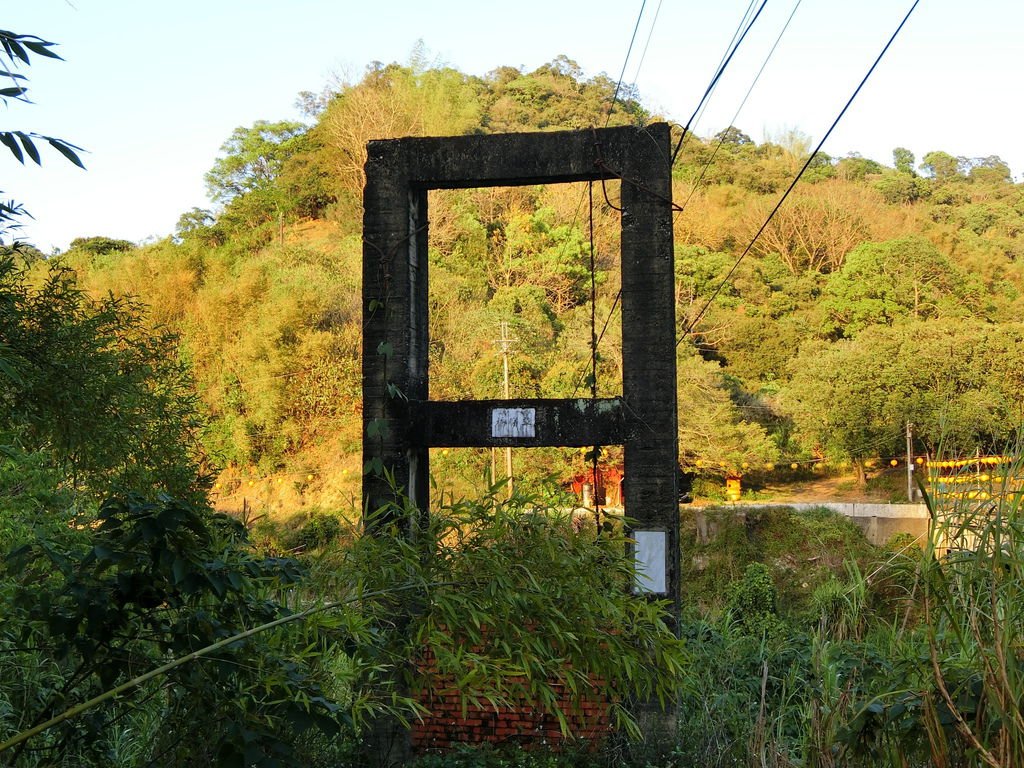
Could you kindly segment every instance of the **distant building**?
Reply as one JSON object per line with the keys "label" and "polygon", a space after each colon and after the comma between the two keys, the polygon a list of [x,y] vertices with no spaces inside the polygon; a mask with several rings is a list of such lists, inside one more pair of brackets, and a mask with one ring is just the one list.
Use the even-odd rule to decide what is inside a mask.
{"label": "distant building", "polygon": [[593,505],[600,506],[621,507],[623,503],[623,493],[622,484],[624,476],[622,465],[602,465],[598,464],[596,474],[596,483],[593,468],[588,468],[583,472],[568,479],[565,483],[583,503],[585,496],[589,496]]}

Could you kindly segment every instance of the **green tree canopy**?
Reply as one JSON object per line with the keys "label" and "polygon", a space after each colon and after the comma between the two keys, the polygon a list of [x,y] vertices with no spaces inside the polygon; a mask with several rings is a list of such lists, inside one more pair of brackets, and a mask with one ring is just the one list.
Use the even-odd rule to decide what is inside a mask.
{"label": "green tree canopy", "polygon": [[900,171],[894,172],[885,172],[873,181],[873,186],[887,203],[895,205],[909,205],[925,197],[928,189],[928,181],[913,174]]}
{"label": "green tree canopy", "polygon": [[893,159],[895,168],[898,172],[911,175],[915,175],[914,165],[916,161],[914,153],[908,149],[901,147],[893,148]]}
{"label": "green tree canopy", "polygon": [[215,230],[216,218],[211,210],[195,207],[180,215],[175,230],[175,237],[181,241],[193,239],[199,240],[211,245],[217,244],[221,239],[219,231]]}
{"label": "green tree canopy", "polygon": [[866,459],[900,452],[906,421],[913,423],[918,436],[933,453],[941,445],[949,453],[1000,450],[1021,420],[1022,375],[1008,370],[1024,370],[1024,346],[1018,342],[1024,329],[1020,324],[991,326],[975,322],[915,321],[892,327],[871,327],[856,337],[830,344],[822,342],[805,345],[791,364],[792,379],[782,392],[784,407],[793,416],[798,438],[807,449],[829,457],[852,459],[860,465]]}
{"label": "green tree canopy", "polygon": [[160,489],[185,496],[194,488],[198,470],[195,431],[199,427],[190,381],[177,359],[176,338],[167,332],[150,335],[138,305],[126,299],[108,298],[95,303],[82,293],[69,270],[58,265],[44,265],[43,283],[35,288],[10,256],[0,259],[0,379],[4,384],[0,402],[0,428],[27,450],[44,453],[73,479],[97,492],[109,486]]}
{"label": "green tree canopy", "polygon": [[724,145],[736,146],[751,145],[754,143],[750,137],[737,127],[731,125],[714,135],[714,140]]}
{"label": "green tree canopy", "polygon": [[996,155],[974,158],[968,161],[969,168],[967,177],[974,183],[997,184],[1012,182],[1012,176],[1008,164]]}
{"label": "green tree canopy", "polygon": [[836,168],[837,175],[841,178],[849,180],[863,180],[866,176],[877,174],[882,172],[883,166],[878,162],[869,158],[865,158],[856,153],[851,153],[838,161]]}
{"label": "green tree canopy", "polygon": [[751,413],[740,408],[734,398],[735,391],[717,363],[704,360],[684,347],[678,362],[679,447],[681,464],[691,468],[705,466],[718,473],[741,473],[747,464],[761,464],[776,460],[779,455],[778,447],[768,434],[766,429],[751,417]]}
{"label": "green tree canopy", "polygon": [[285,162],[295,151],[295,139],[305,132],[306,126],[298,122],[286,121],[271,122],[259,120],[251,128],[238,127],[221,147],[222,157],[218,158],[213,167],[205,176],[208,192],[212,200],[225,204],[242,194],[269,188],[279,175]]}
{"label": "green tree canopy", "polygon": [[929,176],[938,181],[945,181],[963,177],[965,158],[955,157],[943,151],[933,151],[924,155],[922,160],[921,169]]}
{"label": "green tree canopy", "polygon": [[90,254],[97,255],[114,252],[126,252],[136,249],[136,244],[130,241],[102,236],[94,236],[90,237],[79,237],[72,240],[68,246],[72,249],[79,249]]}
{"label": "green tree canopy", "polygon": [[[182,337],[179,354],[192,362],[212,424],[203,439],[239,472],[299,472],[311,462],[329,474],[326,444],[337,446],[348,471],[345,493],[357,493],[360,326],[361,199],[366,141],[376,138],[603,126],[617,85],[603,74],[588,78],[573,60],[561,56],[532,71],[511,65],[477,77],[431,61],[421,47],[406,64],[373,64],[357,78],[305,101],[312,128],[268,121],[235,131],[213,173],[222,207],[183,216],[175,239],[93,259],[77,248],[65,258],[92,296],[138,294],[152,307],[152,322],[169,323]],[[733,273],[728,274],[810,149],[798,131],[759,144],[733,125],[711,139],[689,136],[673,169],[673,199],[686,208],[675,218],[677,315],[682,329],[701,312],[694,337],[709,363],[683,361],[679,369],[711,393],[728,417],[705,424],[717,444],[758,440],[756,432],[733,440],[740,421],[765,429],[781,445],[790,447],[784,410],[766,416],[759,392],[784,386],[793,372],[790,360],[815,338],[858,338],[875,327],[950,320],[1012,321],[1024,314],[1024,197],[997,156],[966,159],[930,152],[920,177],[913,174],[918,159],[904,147],[893,151],[894,170],[860,157],[816,158],[812,176],[789,198]],[[567,397],[584,390],[590,366],[590,240],[578,185],[551,186],[430,191],[430,344],[432,393],[447,399],[501,392],[500,322],[516,339],[510,363],[514,394]],[[619,263],[620,218],[595,187],[596,324],[602,340],[597,361],[599,391],[613,395],[622,377]],[[609,122],[636,123],[647,117],[634,92],[620,91]],[[619,181],[605,184],[611,202],[619,197]]]}
{"label": "green tree canopy", "polygon": [[848,256],[842,269],[830,277],[825,289],[822,305],[825,315],[823,329],[826,334],[835,337],[853,337],[867,327],[877,325],[891,325],[905,319],[920,319],[955,316],[968,316],[978,300],[967,276],[962,273],[928,241],[917,236],[879,243],[867,243],[857,247]]}

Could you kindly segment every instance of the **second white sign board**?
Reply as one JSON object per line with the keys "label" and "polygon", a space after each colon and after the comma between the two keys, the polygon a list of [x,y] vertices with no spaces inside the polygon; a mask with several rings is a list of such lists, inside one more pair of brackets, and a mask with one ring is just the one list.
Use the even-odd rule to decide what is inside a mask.
{"label": "second white sign board", "polygon": [[634,593],[667,594],[667,570],[666,566],[667,542],[667,535],[666,531],[634,530],[631,535],[635,542],[635,576]]}

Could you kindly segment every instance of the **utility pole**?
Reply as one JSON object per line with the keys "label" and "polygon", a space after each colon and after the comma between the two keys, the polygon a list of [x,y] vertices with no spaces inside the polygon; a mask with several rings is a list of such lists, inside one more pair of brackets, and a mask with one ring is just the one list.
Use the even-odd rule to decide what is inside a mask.
{"label": "utility pole", "polygon": [[912,449],[912,425],[908,420],[906,423],[906,455],[907,477],[907,488],[908,502],[913,502],[914,476],[913,478],[914,468]]}
{"label": "utility pole", "polygon": [[[508,323],[503,320],[500,324],[501,337],[499,341],[501,345],[503,360],[503,396],[506,401],[510,398],[509,388],[509,353],[512,341],[508,336]],[[506,474],[508,482],[508,495],[510,499],[512,497],[514,480],[513,476],[512,451],[511,445],[505,448],[506,456]]]}

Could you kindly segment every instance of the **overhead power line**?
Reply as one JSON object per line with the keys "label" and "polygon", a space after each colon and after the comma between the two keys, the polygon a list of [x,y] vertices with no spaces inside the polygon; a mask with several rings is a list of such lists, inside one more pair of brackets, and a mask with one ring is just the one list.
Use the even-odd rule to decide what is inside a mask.
{"label": "overhead power line", "polygon": [[646,5],[646,0],[642,0],[641,5],[623,64],[606,118],[605,128],[609,124],[614,107],[617,102],[619,94],[631,54],[645,9]]}
{"label": "overhead power line", "polygon": [[647,53],[649,45],[655,29],[662,5],[662,0],[659,1],[653,17],[639,62],[633,76],[632,82],[632,86],[635,90],[636,83],[639,77],[640,70],[642,69]]}
{"label": "overhead power line", "polygon": [[[763,0],[754,17],[747,21],[757,0],[751,0],[732,37],[701,100],[683,131],[680,142],[671,158],[673,162],[693,121],[706,103],[736,51],[768,1]],[[646,4],[645,0],[641,7],[616,89],[614,98],[606,120],[606,128],[612,111],[619,93],[622,81]],[[635,85],[653,33],[662,4],[659,0],[638,67],[634,74],[633,84]],[[596,342],[599,347],[621,298],[621,287],[615,297]],[[575,226],[586,192],[581,195],[573,220]],[[574,387],[573,398],[582,385],[586,376],[585,372]],[[607,193],[605,189],[605,199],[610,207],[615,208],[607,198]],[[602,188],[604,191],[604,184],[602,179]]]}
{"label": "overhead power line", "polygon": [[[730,121],[730,126],[735,126],[739,116],[760,78],[774,54],[782,38],[801,4],[802,0],[796,0],[792,10],[775,41],[750,85]],[[702,168],[701,172],[692,187],[686,199],[682,204],[680,208],[685,209],[690,200],[700,186],[706,174],[724,143],[725,139],[724,134],[719,139],[711,155]]]}
{"label": "overhead power line", "polygon": [[689,335],[720,292],[730,281],[734,273],[806,171],[849,108],[907,22],[921,0],[915,0],[904,17],[832,123],[795,177],[727,274],[677,341],[677,347],[687,335]]}
{"label": "overhead power line", "polygon": [[[734,45],[744,29],[747,25],[749,18],[753,12],[757,0],[750,0],[748,6],[736,27],[732,37],[727,45],[715,70],[716,74],[721,69],[729,57]],[[685,146],[685,138],[691,135],[703,113],[703,109],[706,108],[706,102],[704,105],[698,104],[698,106],[686,127],[678,126],[683,130],[682,137],[681,146]],[[676,154],[673,154],[673,164],[675,160]]]}
{"label": "overhead power line", "polygon": [[[647,0],[642,0],[626,54],[607,114],[604,127],[608,127],[616,104],[618,100],[624,78],[645,10]],[[641,59],[634,73],[633,83],[634,87],[646,55],[647,48],[656,25],[661,6],[661,0],[659,1],[645,44]],[[587,197],[589,191],[592,197],[592,184],[582,191],[569,229],[575,229],[583,202]],[[594,280],[593,249],[593,224],[591,220],[591,273],[592,284]],[[596,350],[604,333],[603,329],[601,335],[594,343],[592,334],[592,357],[596,358]],[[573,398],[585,378],[585,371],[583,377],[576,386],[573,393]],[[568,242],[563,246],[559,255],[559,260],[563,256],[567,247]],[[591,208],[590,215],[593,216],[593,203],[591,198]],[[603,327],[607,328],[608,321],[607,319]],[[596,383],[596,368],[593,375]],[[592,315],[594,299],[592,294]],[[616,305],[619,300],[616,296]]]}
{"label": "overhead power line", "polygon": [[738,38],[734,35],[735,42],[724,57],[708,85],[696,108],[683,128],[682,133],[671,157],[671,162],[674,163],[697,116],[701,112],[717,85],[736,52],[765,7],[767,0],[763,0],[748,24],[744,27]]}

